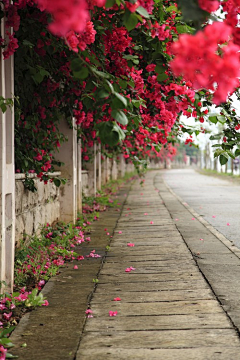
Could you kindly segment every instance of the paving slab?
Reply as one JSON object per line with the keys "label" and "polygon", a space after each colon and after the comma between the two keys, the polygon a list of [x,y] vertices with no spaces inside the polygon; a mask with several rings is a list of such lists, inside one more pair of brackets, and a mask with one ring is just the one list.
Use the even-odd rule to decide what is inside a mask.
{"label": "paving slab", "polygon": [[224,347],[226,348],[218,347],[200,347],[192,349],[126,349],[122,347],[104,349],[95,347],[94,349],[82,349],[78,354],[77,360],[96,360],[96,353],[98,360],[113,360],[144,360],[148,359],[155,360],[239,360],[240,356],[238,348]]}
{"label": "paving slab", "polygon": [[[210,289],[201,289],[197,290],[193,289],[194,290],[171,290],[165,291],[167,290],[148,291],[142,292],[136,291],[128,292],[125,290],[122,298],[121,299],[121,303],[144,302],[142,303],[151,302],[173,301],[186,300],[198,300],[202,299],[207,300],[213,299],[213,295]],[[105,303],[112,304],[116,296],[114,291],[106,292],[106,289],[102,289],[98,287],[95,292],[92,298],[92,304],[99,303]]]}

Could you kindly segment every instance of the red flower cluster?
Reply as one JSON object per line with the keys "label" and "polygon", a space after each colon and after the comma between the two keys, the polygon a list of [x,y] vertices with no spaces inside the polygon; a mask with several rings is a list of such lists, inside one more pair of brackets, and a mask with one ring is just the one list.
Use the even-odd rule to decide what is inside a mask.
{"label": "red flower cluster", "polygon": [[[227,96],[237,87],[239,83],[238,78],[240,75],[239,47],[233,44],[229,39],[231,35],[232,31],[231,27],[222,22],[216,22],[211,25],[207,25],[203,31],[199,31],[195,36],[185,34],[180,36],[179,41],[173,44],[172,50],[175,55],[175,59],[171,62],[171,66],[176,76],[183,75],[184,79],[191,81],[195,89],[207,88],[214,92],[214,102],[218,104],[226,100]],[[228,41],[227,45],[219,47],[219,45]]]}

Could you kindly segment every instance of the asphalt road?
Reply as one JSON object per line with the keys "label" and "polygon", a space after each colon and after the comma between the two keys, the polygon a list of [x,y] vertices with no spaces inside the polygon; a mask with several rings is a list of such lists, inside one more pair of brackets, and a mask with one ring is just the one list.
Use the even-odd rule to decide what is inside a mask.
{"label": "asphalt road", "polygon": [[163,177],[168,186],[190,206],[207,221],[240,249],[240,185],[237,184],[228,179],[224,180],[213,177],[200,174],[192,169],[174,169],[172,170],[167,170],[163,172]]}

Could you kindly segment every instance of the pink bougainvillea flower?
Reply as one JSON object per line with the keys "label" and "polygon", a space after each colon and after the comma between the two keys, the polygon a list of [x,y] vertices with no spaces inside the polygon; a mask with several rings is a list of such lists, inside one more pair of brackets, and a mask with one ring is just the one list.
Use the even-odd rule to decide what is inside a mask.
{"label": "pink bougainvillea flower", "polygon": [[150,224],[154,224],[153,220],[152,222],[151,220]]}
{"label": "pink bougainvillea flower", "polygon": [[107,228],[104,228],[104,231],[107,231]]}
{"label": "pink bougainvillea flower", "polygon": [[10,314],[4,313],[3,314],[3,318],[8,321],[9,321],[12,315],[12,312],[8,313]]}
{"label": "pink bougainvillea flower", "polygon": [[230,223],[227,223],[227,226],[230,226]]}
{"label": "pink bougainvillea flower", "polygon": [[128,243],[127,246],[132,247],[136,246],[135,245],[134,243]]}
{"label": "pink bougainvillea flower", "polygon": [[49,306],[49,302],[46,300],[43,301],[45,302],[41,305],[44,306]]}
{"label": "pink bougainvillea flower", "polygon": [[105,234],[109,236],[111,234],[108,232]]}
{"label": "pink bougainvillea flower", "polygon": [[134,269],[131,265],[131,267],[125,269],[125,272],[130,272],[135,270],[135,267]]}
{"label": "pink bougainvillea flower", "polygon": [[89,242],[92,240],[90,239],[92,238],[88,237],[84,239]]}
{"label": "pink bougainvillea flower", "polygon": [[1,344],[0,349],[0,360],[5,360],[6,358],[7,349],[5,349]]}
{"label": "pink bougainvillea flower", "polygon": [[112,317],[116,316],[118,313],[117,311],[109,311],[109,316]]}
{"label": "pink bougainvillea flower", "polygon": [[81,255],[77,257],[78,262],[79,261],[84,260],[84,256]]}
{"label": "pink bougainvillea flower", "polygon": [[122,234],[122,231],[117,232],[120,234]]}
{"label": "pink bougainvillea flower", "polygon": [[74,265],[73,269],[78,269],[78,266],[76,265]]}
{"label": "pink bougainvillea flower", "polygon": [[91,309],[87,309],[85,312],[87,315],[92,314],[93,314],[93,311]]}
{"label": "pink bougainvillea flower", "polygon": [[121,298],[119,297],[117,297],[112,300],[116,301],[121,301]]}

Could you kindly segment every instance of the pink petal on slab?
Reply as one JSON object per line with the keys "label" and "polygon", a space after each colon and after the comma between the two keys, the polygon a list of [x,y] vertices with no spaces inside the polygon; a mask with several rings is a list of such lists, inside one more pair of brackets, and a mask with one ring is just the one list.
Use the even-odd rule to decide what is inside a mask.
{"label": "pink petal on slab", "polygon": [[216,218],[215,214],[214,216],[213,214],[212,218]]}
{"label": "pink petal on slab", "polygon": [[150,224],[154,224],[153,220],[152,222],[151,220]]}
{"label": "pink petal on slab", "polygon": [[109,316],[112,317],[117,315],[119,313],[116,311],[109,311]]}
{"label": "pink petal on slab", "polygon": [[192,220],[195,220],[195,218],[192,218]]}
{"label": "pink petal on slab", "polygon": [[204,239],[200,238],[200,241],[204,241]]}
{"label": "pink petal on slab", "polygon": [[119,297],[117,297],[112,300],[116,301],[121,301],[121,298]]}
{"label": "pink petal on slab", "polygon": [[78,269],[78,266],[76,265],[74,265],[73,269]]}
{"label": "pink petal on slab", "polygon": [[144,215],[148,215],[148,213],[144,213]]}
{"label": "pink petal on slab", "polygon": [[227,226],[230,226],[230,223],[227,223]]}
{"label": "pink petal on slab", "polygon": [[93,314],[93,311],[90,309],[88,309],[84,312],[88,315],[89,314]]}
{"label": "pink petal on slab", "polygon": [[177,219],[176,217],[175,221],[179,221],[178,217]]}
{"label": "pink petal on slab", "polygon": [[127,246],[130,247],[134,247],[136,245],[133,243],[128,243]]}
{"label": "pink petal on slab", "polygon": [[122,231],[117,232],[120,234],[122,234]]}

